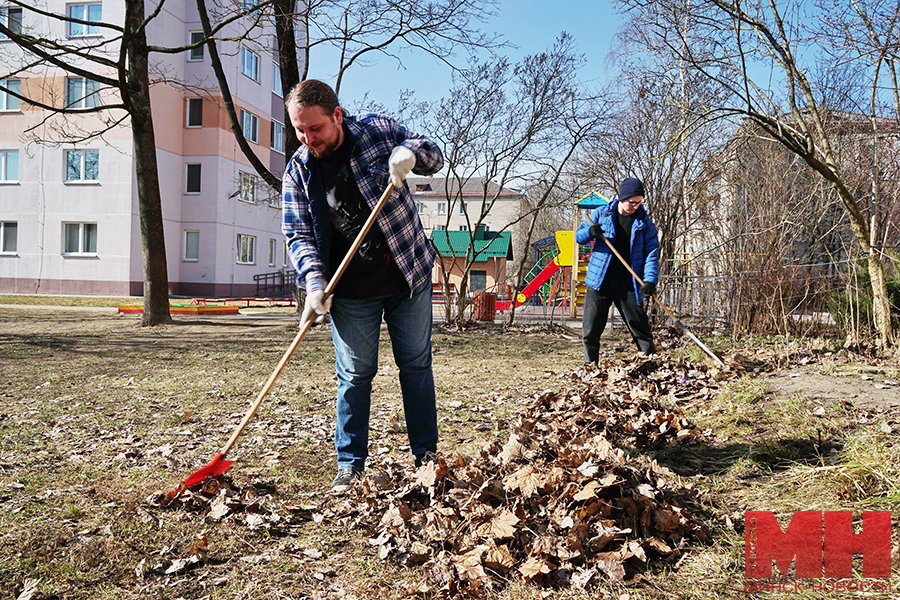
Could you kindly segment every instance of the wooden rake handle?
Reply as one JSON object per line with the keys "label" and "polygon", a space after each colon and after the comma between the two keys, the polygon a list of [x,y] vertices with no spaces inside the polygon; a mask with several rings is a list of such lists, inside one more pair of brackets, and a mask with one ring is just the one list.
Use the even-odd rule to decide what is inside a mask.
{"label": "wooden rake handle", "polygon": [[[236,429],[221,450],[220,453],[223,458],[233,446],[257,411],[295,351],[312,326],[316,315],[310,314],[302,324],[298,333],[290,345],[251,406]],[[339,280],[346,270],[350,262],[365,238],[391,194],[395,189],[393,183],[389,183],[348,251],[339,266],[335,274],[324,289],[325,301],[332,296]]]}
{"label": "wooden rake handle", "polygon": [[[640,286],[644,285],[642,278],[636,274],[632,268],[622,256],[615,248],[613,244],[601,233],[600,236],[612,252],[621,262],[632,276],[636,279]],[[658,298],[654,296],[654,300],[668,315],[673,321],[678,321],[677,316],[662,302]],[[592,220],[589,215],[586,215],[586,220],[593,225],[597,225]]]}
{"label": "wooden rake handle", "polygon": [[[700,347],[703,351],[717,362],[722,368],[727,368],[725,364],[720,357],[707,347],[697,336],[692,333],[688,327],[681,322],[671,309],[670,309],[654,295],[654,301],[662,308],[678,327]],[[643,280],[639,277],[607,238],[601,232],[600,236],[615,256],[618,258],[628,271],[638,282],[642,287],[644,284]],[[587,213],[586,220],[592,225],[596,225]]]}

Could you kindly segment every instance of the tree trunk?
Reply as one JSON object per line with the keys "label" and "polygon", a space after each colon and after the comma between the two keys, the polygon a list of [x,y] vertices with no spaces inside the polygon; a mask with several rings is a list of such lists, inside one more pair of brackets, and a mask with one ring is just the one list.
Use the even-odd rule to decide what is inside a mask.
{"label": "tree trunk", "polygon": [[894,344],[891,320],[891,307],[888,294],[884,265],[878,253],[870,250],[868,256],[868,268],[873,295],[873,317],[876,328],[880,335],[880,343],[883,348],[892,348]]}
{"label": "tree trunk", "polygon": [[150,102],[150,89],[146,35],[142,27],[144,16],[144,0],[132,0],[126,3],[125,36],[124,42],[127,46],[127,81],[123,94],[123,100],[131,117],[142,244],[144,308],[141,326],[152,326],[172,321],[170,312],[166,254],[155,140]]}
{"label": "tree trunk", "polygon": [[[276,38],[278,46],[278,57],[282,80],[282,97],[286,99],[291,88],[302,80],[298,64],[298,53],[294,23],[296,8],[296,0],[274,0]],[[285,108],[284,116],[285,130],[285,156],[289,160],[300,145]],[[308,8],[304,14],[304,19],[308,19]],[[308,40],[304,39],[304,45],[308,44]],[[308,35],[304,31],[304,36]]]}
{"label": "tree trunk", "polygon": [[887,288],[884,265],[878,253],[874,252],[869,238],[870,234],[868,226],[856,200],[848,190],[833,177],[832,183],[837,191],[844,207],[849,217],[850,225],[863,253],[867,255],[873,303],[873,315],[874,323],[879,335],[879,343],[883,349],[891,349],[894,345],[893,333],[890,315],[890,305]]}

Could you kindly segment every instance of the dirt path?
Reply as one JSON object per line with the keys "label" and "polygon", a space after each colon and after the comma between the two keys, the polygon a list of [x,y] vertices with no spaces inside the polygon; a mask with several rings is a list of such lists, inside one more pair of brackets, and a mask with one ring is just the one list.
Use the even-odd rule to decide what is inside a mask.
{"label": "dirt path", "polygon": [[900,406],[900,382],[892,370],[874,367],[870,368],[843,368],[834,373],[829,374],[817,372],[812,369],[792,369],[773,373],[767,377],[769,384],[774,392],[780,395],[801,395],[811,400],[820,402],[823,406],[834,402],[849,402],[853,407],[864,410],[876,409],[895,410]]}

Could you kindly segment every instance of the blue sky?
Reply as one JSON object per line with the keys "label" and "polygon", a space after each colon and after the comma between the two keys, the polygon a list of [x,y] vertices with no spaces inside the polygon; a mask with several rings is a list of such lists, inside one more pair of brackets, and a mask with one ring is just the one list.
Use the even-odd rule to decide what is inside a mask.
{"label": "blue sky", "polygon": [[[579,52],[585,56],[586,63],[582,70],[582,79],[606,81],[606,57],[621,19],[607,0],[501,0],[498,15],[481,28],[485,31],[495,31],[519,48],[504,48],[503,52],[513,64],[526,55],[547,50],[562,31],[570,33],[574,38]],[[355,67],[345,76],[340,95],[341,103],[351,108],[368,90],[369,100],[391,108],[396,106],[399,90],[412,89],[417,100],[437,100],[446,94],[452,85],[450,70],[433,58],[423,54],[415,55],[407,52],[402,55],[405,69],[398,69],[395,60],[380,58],[375,66],[364,68]],[[327,70],[330,65],[318,63],[314,54],[310,76],[333,83],[334,73]]]}

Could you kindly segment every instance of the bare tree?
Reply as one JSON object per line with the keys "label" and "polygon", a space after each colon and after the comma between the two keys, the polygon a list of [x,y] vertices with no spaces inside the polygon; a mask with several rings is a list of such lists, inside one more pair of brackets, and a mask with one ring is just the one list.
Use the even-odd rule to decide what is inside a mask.
{"label": "bare tree", "polygon": [[721,143],[721,134],[716,128],[710,127],[684,134],[681,109],[670,102],[671,94],[680,91],[675,80],[668,87],[658,78],[654,81],[636,79],[626,80],[619,90],[621,95],[607,133],[588,149],[580,163],[580,168],[589,181],[591,187],[614,197],[619,183],[626,177],[638,177],[644,184],[646,192],[646,207],[660,233],[660,266],[662,275],[669,275],[685,263],[687,242],[700,228],[700,217],[689,192],[691,182],[700,176],[705,162]]}
{"label": "bare tree", "polygon": [[[0,32],[14,42],[23,52],[23,60],[0,78],[28,72],[36,66],[44,64],[96,83],[98,88],[91,93],[101,95],[105,102],[90,107],[73,108],[58,100],[60,95],[56,90],[39,90],[38,94],[4,88],[5,92],[48,112],[44,123],[56,117],[68,117],[68,122],[56,121],[53,129],[66,140],[83,140],[98,137],[128,118],[132,124],[143,255],[144,303],[142,325],[154,325],[170,321],[167,270],[152,114],[150,107],[150,86],[146,26],[156,13],[145,16],[143,0],[126,2],[123,26],[108,22],[95,22],[49,12],[18,0],[8,0],[7,5],[20,7],[24,14],[63,23],[68,27],[95,28],[106,35],[99,41],[92,38],[50,39],[47,32],[33,32],[21,27],[11,29],[0,20]],[[91,113],[100,115],[99,126],[89,131],[81,130],[84,121],[71,120]]]}
{"label": "bare tree", "polygon": [[[722,100],[721,104],[698,107],[690,104],[684,107],[694,120],[705,122],[734,117],[746,117],[755,123],[761,136],[774,140],[797,155],[834,188],[847,215],[856,240],[867,259],[874,301],[874,314],[881,346],[890,349],[894,344],[880,240],[874,237],[864,200],[871,193],[853,189],[846,177],[846,166],[840,162],[836,135],[842,129],[833,125],[840,116],[829,103],[828,81],[816,77],[834,66],[814,47],[835,46],[837,38],[824,28],[820,13],[805,14],[803,2],[785,5],[759,0],[624,0],[623,5],[635,11],[636,16],[656,25],[658,48],[664,50],[671,64],[695,73],[716,89]],[[878,98],[878,74],[887,66],[860,52],[843,52],[843,60],[867,75],[870,85],[864,88],[845,87],[841,93],[849,97]],[[873,119],[880,119],[878,101],[871,103],[860,101],[857,106],[871,106]],[[887,2],[874,2],[870,4],[885,7]]]}
{"label": "bare tree", "polygon": [[[606,116],[600,93],[588,90],[580,84],[577,76],[584,59],[576,53],[572,37],[563,32],[548,51],[528,56],[512,69],[504,58],[496,58],[482,63],[461,74],[461,83],[433,107],[430,130],[444,148],[447,177],[448,222],[455,207],[462,207],[470,237],[470,248],[463,268],[456,319],[463,320],[469,273],[479,254],[475,251],[476,232],[495,205],[503,188],[524,187],[540,192],[538,196],[530,198],[531,208],[503,230],[521,224],[519,245],[526,254],[540,212],[552,204],[554,188],[559,184],[570,162],[584,143],[597,133]],[[459,193],[475,177],[483,183],[480,201],[464,202]],[[521,267],[515,279],[519,284],[523,275]]]}
{"label": "bare tree", "polygon": [[[97,85],[90,93],[103,101],[79,102],[85,107],[77,108],[53,87],[53,80],[44,78],[45,86],[30,86],[30,91],[1,88],[6,92],[46,112],[42,122],[56,135],[54,140],[42,140],[37,135],[38,126],[30,128],[30,135],[38,142],[54,143],[103,138],[104,133],[122,124],[128,124],[132,131],[142,247],[144,309],[141,324],[147,327],[171,321],[168,296],[168,278],[152,108],[150,101],[151,75],[155,68],[151,58],[154,53],[175,54],[187,51],[192,46],[162,47],[148,44],[147,29],[163,10],[164,2],[157,3],[148,13],[143,0],[131,0],[125,3],[125,13],[120,26],[114,18],[99,22],[51,12],[19,0],[7,0],[7,5],[21,8],[27,22],[41,19],[62,24],[66,27],[90,28],[104,35],[51,39],[45,31],[30,31],[19,26],[12,28],[0,20],[0,31],[21,49],[22,55],[6,73],[0,73],[0,79],[29,72],[42,64]],[[248,13],[238,11],[217,25],[223,27]],[[89,115],[96,117],[92,122],[82,118]]]}
{"label": "bare tree", "polygon": [[[424,4],[413,0],[261,0],[254,3],[251,14],[255,19],[274,18],[284,97],[297,82],[307,79],[313,54],[320,51],[336,51],[334,90],[340,94],[341,83],[352,69],[370,66],[374,57],[389,58],[402,68],[403,52],[427,53],[455,69],[454,58],[458,52],[471,53],[499,48],[505,45],[497,35],[482,32],[478,26],[494,13],[498,0],[438,0]],[[245,142],[233,104],[229,104],[230,88],[214,45],[225,39],[216,34],[221,19],[233,18],[236,9],[208,8],[204,0],[196,0],[218,85],[222,93],[233,133],[243,153],[268,185],[280,191],[280,174],[270,173]],[[285,127],[285,153],[290,158],[299,145],[292,128]],[[242,37],[253,36],[252,25]],[[291,122],[285,111],[284,123]]]}
{"label": "bare tree", "polygon": [[[775,142],[757,139],[751,131],[737,139],[716,159],[717,167],[707,166],[711,176],[693,192],[695,200],[707,209],[703,211],[702,256],[708,272],[731,284],[720,287],[715,294],[719,310],[730,324],[733,336],[762,333],[799,334],[813,322],[794,319],[797,310],[825,310],[825,299],[835,275],[832,265],[847,258],[843,250],[848,237],[845,217],[835,192],[797,156]],[[790,212],[784,212],[785,198],[790,198]]]}

